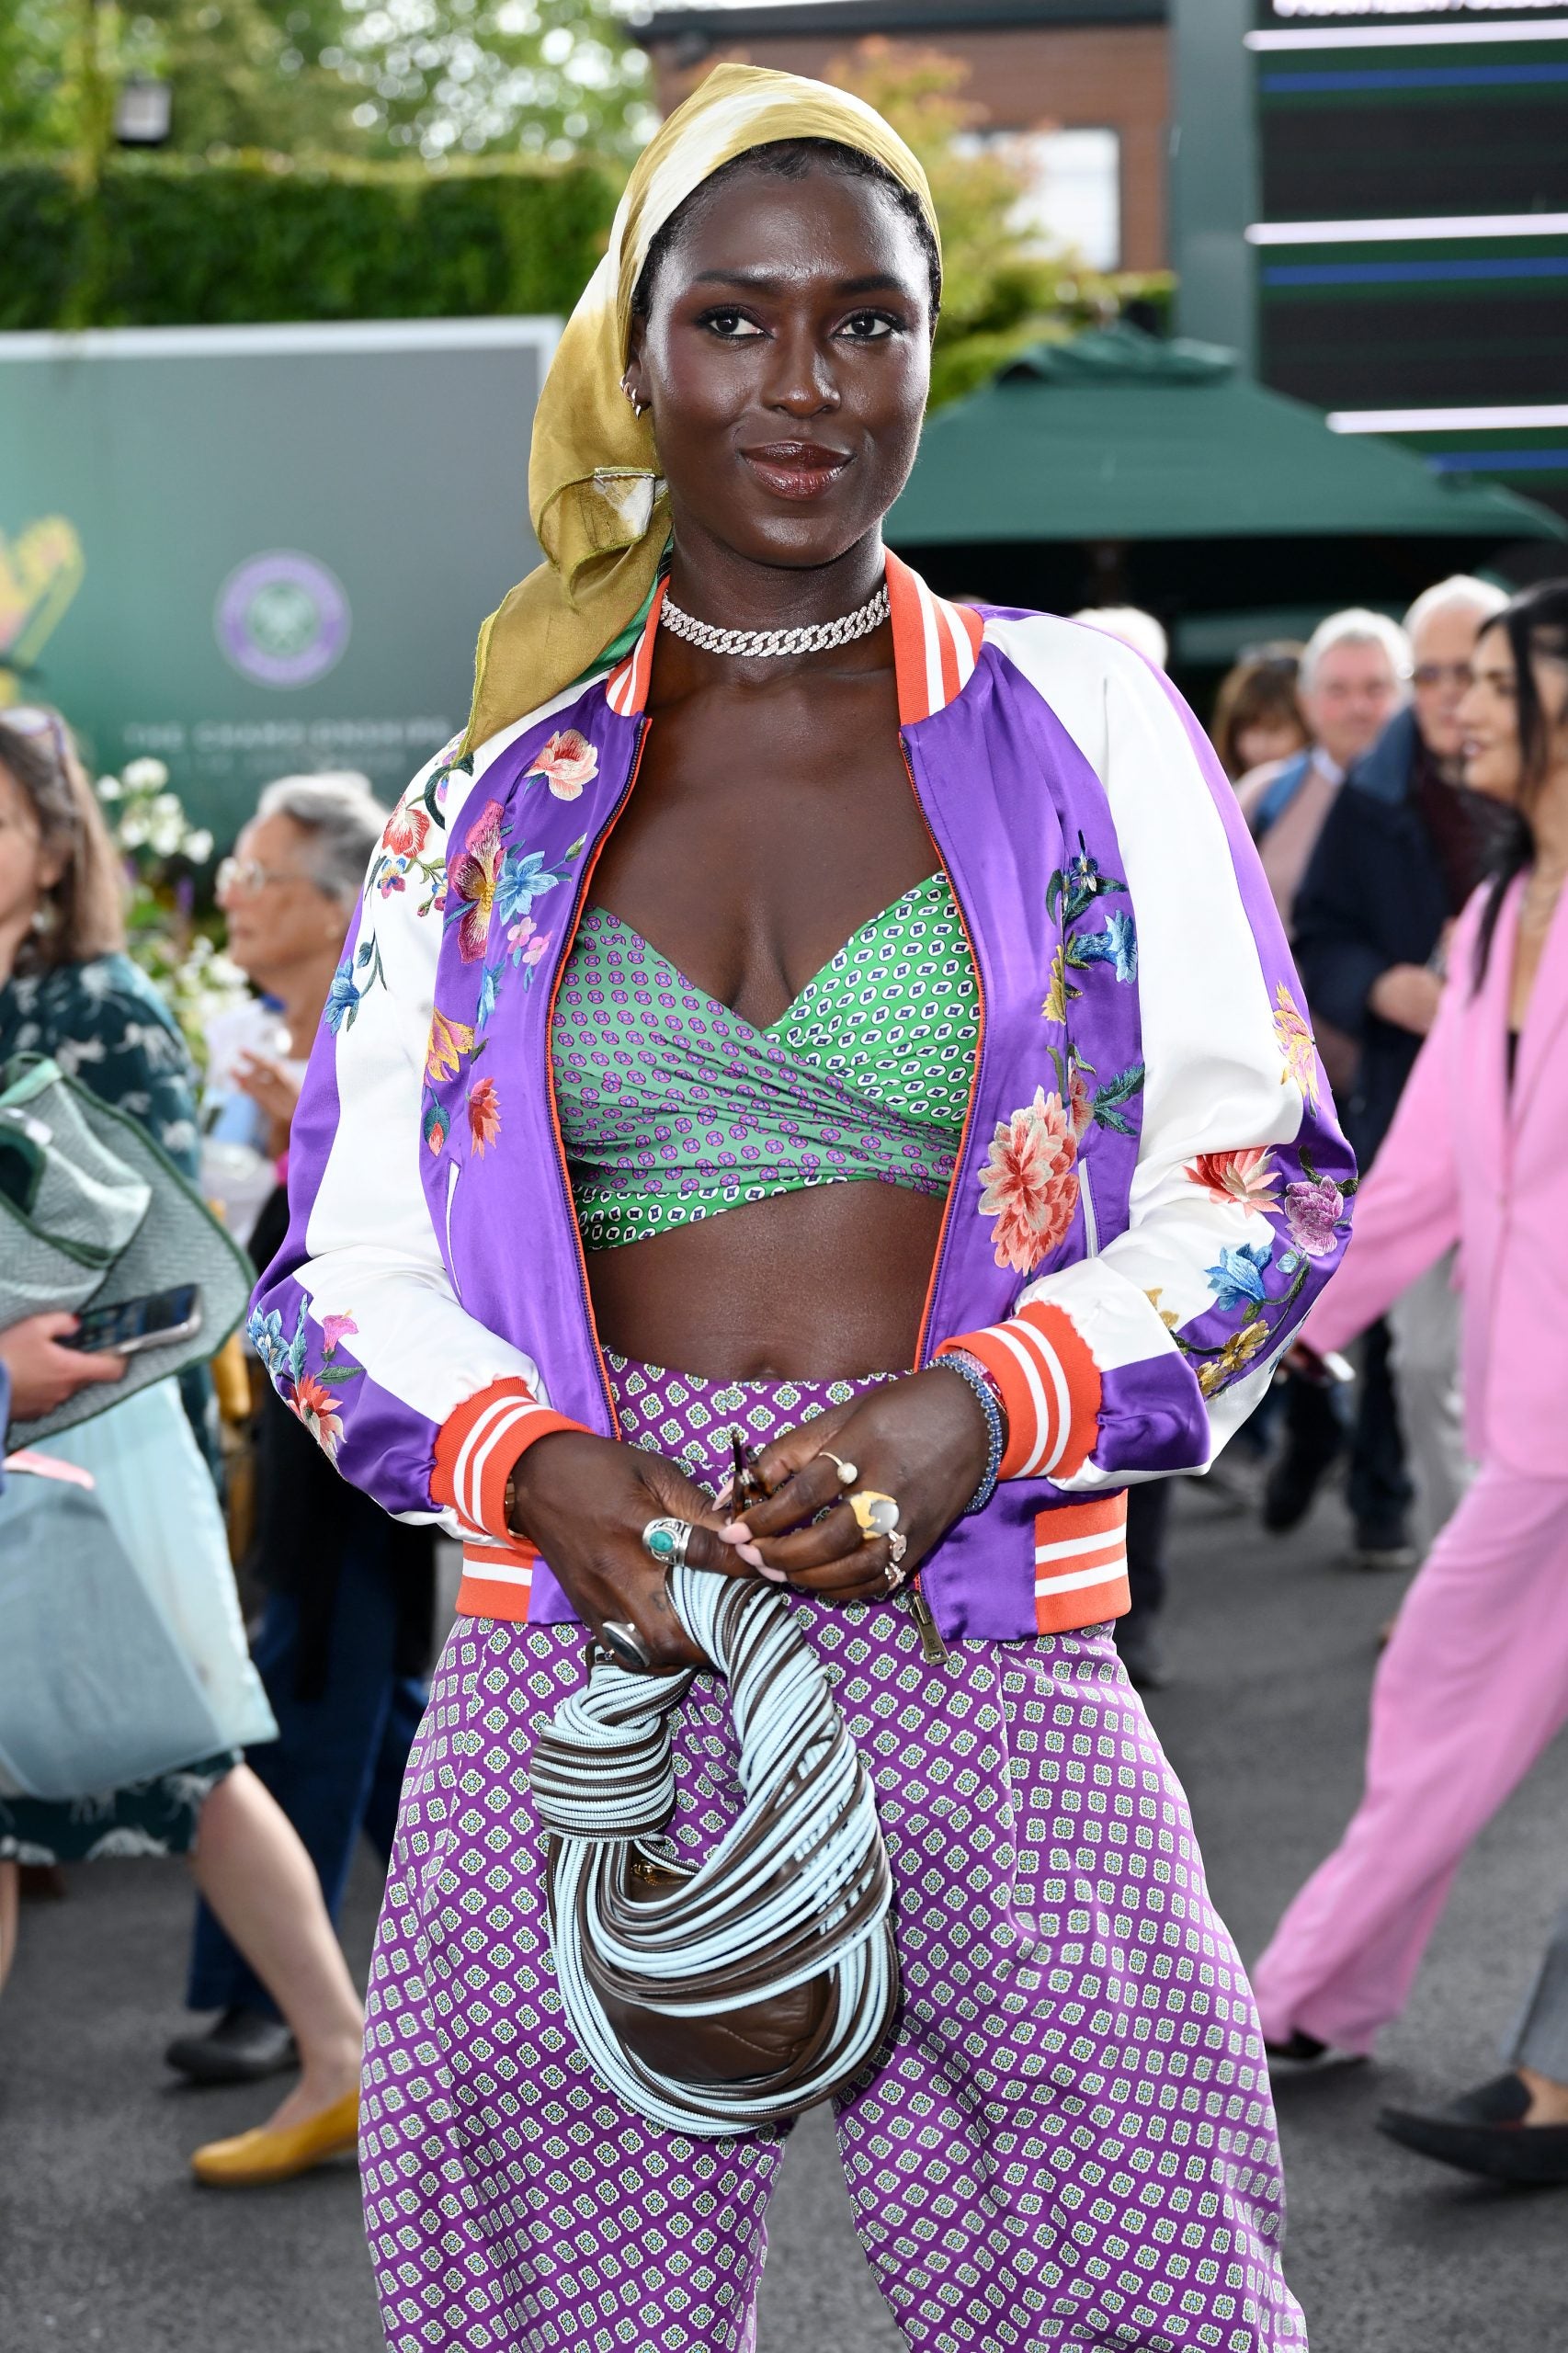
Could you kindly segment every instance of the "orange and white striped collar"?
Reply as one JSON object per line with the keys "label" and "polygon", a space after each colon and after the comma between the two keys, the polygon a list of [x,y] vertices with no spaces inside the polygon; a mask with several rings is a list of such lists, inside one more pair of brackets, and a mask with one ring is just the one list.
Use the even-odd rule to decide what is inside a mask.
{"label": "orange and white striped collar", "polygon": [[[889,551],[886,559],[900,724],[908,726],[929,717],[958,697],[972,674],[981,646],[983,624],[978,612],[936,596],[918,574]],[[620,716],[640,716],[646,706],[655,638],[668,575],[659,580],[639,640],[606,680],[605,693],[609,708]]]}

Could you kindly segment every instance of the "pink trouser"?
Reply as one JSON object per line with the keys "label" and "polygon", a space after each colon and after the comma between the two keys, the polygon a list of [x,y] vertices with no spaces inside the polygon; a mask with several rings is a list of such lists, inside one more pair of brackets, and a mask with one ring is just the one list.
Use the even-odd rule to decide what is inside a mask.
{"label": "pink trouser", "polygon": [[1365,1793],[1342,1841],[1291,1903],[1251,1976],[1267,2040],[1283,2040],[1299,2029],[1346,2051],[1369,2052],[1379,2029],[1400,2012],[1465,1851],[1568,1717],[1568,1479],[1536,1478],[1486,1463],[1442,1533],[1408,1594],[1374,1681]]}

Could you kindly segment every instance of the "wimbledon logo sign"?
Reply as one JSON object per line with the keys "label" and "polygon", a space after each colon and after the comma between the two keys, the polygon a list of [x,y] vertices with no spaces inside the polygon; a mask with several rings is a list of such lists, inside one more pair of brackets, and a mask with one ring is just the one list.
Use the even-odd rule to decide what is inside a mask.
{"label": "wimbledon logo sign", "polygon": [[235,669],[256,682],[277,688],[297,688],[310,684],[332,671],[347,645],[351,617],[346,591],[332,572],[317,559],[295,551],[274,551],[249,558],[230,574],[219,593],[214,617],[215,634],[222,652]]}

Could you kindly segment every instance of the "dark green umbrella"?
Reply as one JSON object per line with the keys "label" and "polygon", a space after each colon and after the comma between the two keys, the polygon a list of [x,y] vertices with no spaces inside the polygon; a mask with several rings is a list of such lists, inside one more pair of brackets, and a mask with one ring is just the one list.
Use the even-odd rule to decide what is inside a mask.
{"label": "dark green umbrella", "polygon": [[1045,604],[1129,595],[1174,615],[1236,607],[1397,599],[1443,571],[1473,565],[1514,542],[1568,539],[1568,523],[1496,483],[1431,472],[1420,458],[1383,438],[1335,435],[1317,410],[1251,381],[1229,350],[1188,340],[1164,341],[1121,322],[1067,342],[1035,346],[983,391],[937,415],[927,426],[915,472],[889,518],[888,539],[946,589]]}

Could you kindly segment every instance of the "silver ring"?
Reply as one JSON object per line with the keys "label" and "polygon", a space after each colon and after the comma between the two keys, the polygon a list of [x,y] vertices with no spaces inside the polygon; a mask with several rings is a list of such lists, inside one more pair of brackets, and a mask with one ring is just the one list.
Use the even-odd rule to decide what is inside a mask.
{"label": "silver ring", "polygon": [[652,1519],[644,1526],[640,1540],[644,1550],[654,1562],[664,1568],[685,1566],[693,1529],[692,1524],[674,1518],[659,1517]]}
{"label": "silver ring", "polygon": [[884,1589],[890,1595],[899,1589],[905,1580],[905,1572],[896,1559],[890,1559],[884,1572]]}
{"label": "silver ring", "polygon": [[907,1550],[908,1541],[907,1533],[895,1528],[887,1538],[892,1565],[900,1569],[902,1575],[902,1564]]}
{"label": "silver ring", "polygon": [[823,1448],[820,1451],[822,1459],[825,1459],[834,1464],[842,1487],[846,1489],[855,1488],[859,1476],[858,1465],[841,1459],[828,1449]]}
{"label": "silver ring", "polygon": [[636,1670],[645,1670],[651,1663],[651,1653],[637,1628],[629,1621],[604,1621],[600,1631],[600,1643],[618,1665]]}

